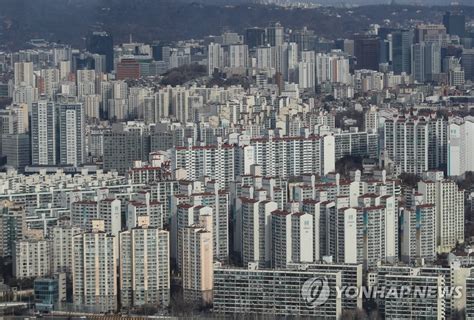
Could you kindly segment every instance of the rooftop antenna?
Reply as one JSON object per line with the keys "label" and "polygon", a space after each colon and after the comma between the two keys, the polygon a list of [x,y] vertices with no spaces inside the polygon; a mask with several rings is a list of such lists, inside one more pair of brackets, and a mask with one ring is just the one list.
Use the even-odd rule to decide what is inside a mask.
{"label": "rooftop antenna", "polygon": [[132,39],[133,41],[132,36],[132,35],[130,32],[129,37],[129,42],[130,44],[133,43]]}

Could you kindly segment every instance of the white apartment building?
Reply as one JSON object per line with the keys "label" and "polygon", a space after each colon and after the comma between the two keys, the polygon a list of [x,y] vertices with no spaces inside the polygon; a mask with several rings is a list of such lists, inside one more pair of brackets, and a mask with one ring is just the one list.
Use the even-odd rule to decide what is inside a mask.
{"label": "white apartment building", "polygon": [[419,261],[422,259],[428,263],[433,262],[436,258],[436,212],[434,204],[419,204],[413,208],[402,208],[400,216],[401,225],[400,226],[401,233],[400,237],[401,241],[401,260],[406,263],[414,263]]}
{"label": "white apartment building", "polygon": [[182,272],[182,280],[183,292],[185,301],[191,302],[200,305],[205,305],[212,303],[213,295],[213,245],[212,232],[207,230],[205,226],[193,225],[184,228],[183,235],[183,249],[182,253],[183,257]]}
{"label": "white apartment building", "polygon": [[336,202],[324,202],[319,206],[322,210],[320,216],[320,230],[325,234],[325,238],[320,238],[321,250],[326,255],[333,255],[338,263],[362,263],[366,269],[374,267],[380,262],[395,263],[398,259],[398,221],[397,210],[395,206],[395,197],[387,195],[366,194],[359,197],[359,204],[355,206],[350,206],[349,198],[339,196]]}
{"label": "white apartment building", "polygon": [[40,70],[40,80],[43,92],[40,92],[45,95],[47,98],[52,99],[58,91],[59,87],[60,78],[60,74],[58,69],[44,69]]}
{"label": "white apartment building", "polygon": [[302,291],[305,282],[312,279],[325,279],[330,288],[343,286],[341,279],[341,272],[336,270],[323,272],[318,270],[282,269],[259,269],[256,263],[250,263],[248,268],[236,268],[216,267],[214,271],[215,277],[214,297],[213,306],[215,312],[219,314],[239,314],[243,316],[252,315],[271,315],[283,317],[287,316],[324,318],[331,319],[338,319],[342,312],[341,298],[336,295],[335,291],[331,291],[327,301],[322,305],[315,307],[308,306]]}
{"label": "white apartment building", "polygon": [[291,262],[313,262],[313,217],[311,214],[299,212],[293,213],[286,211],[276,210],[271,213],[271,219],[272,229],[271,233],[272,237],[271,245],[272,251],[272,267],[277,268],[286,268],[287,264]]}
{"label": "white apartment building", "polygon": [[13,276],[18,279],[47,276],[51,271],[51,254],[50,250],[51,248],[50,241],[42,239],[40,240],[27,239],[25,240],[20,240],[16,241],[12,259],[13,263]]}
{"label": "white apartment building", "polygon": [[92,232],[88,232],[73,236],[73,242],[74,250],[72,271],[74,304],[80,306],[94,307],[96,312],[102,312],[117,311],[117,306],[118,292],[117,277],[118,251],[117,238],[110,234],[104,233],[104,222],[100,220],[95,220]]}
{"label": "white apartment building", "polygon": [[280,138],[270,135],[267,137],[250,139],[250,144],[240,146],[244,149],[248,148],[253,155],[241,159],[240,168],[246,168],[253,164],[257,164],[262,166],[262,174],[266,176],[278,176],[282,177],[299,176],[305,174],[312,174],[316,173],[322,175],[334,171],[335,165],[335,140],[333,136],[326,136],[322,137],[312,136],[284,137]]}
{"label": "white apartment building", "polygon": [[212,75],[216,69],[219,70],[224,66],[224,51],[221,45],[217,43],[210,43],[208,46],[208,75]]}
{"label": "white apartment building", "polygon": [[440,166],[447,163],[447,123],[443,118],[407,116],[401,115],[394,119],[386,119],[384,123],[384,145],[385,157],[394,162],[397,173],[406,172],[420,175],[425,171],[438,168]]}
{"label": "white apartment building", "polygon": [[437,294],[430,296],[417,295],[414,287],[426,288],[422,290],[431,290],[437,293],[439,288],[445,286],[445,279],[440,275],[433,276],[411,275],[385,275],[385,285],[388,287],[395,287],[398,293],[405,287],[411,287],[411,293],[401,296],[388,295],[385,299],[385,319],[392,319],[426,318],[445,319],[445,301],[443,297]]}
{"label": "white apartment building", "polygon": [[57,138],[56,127],[57,120],[56,115],[56,108],[55,103],[44,100],[40,100],[33,103],[31,113],[31,143],[32,165],[56,165],[56,142]]}
{"label": "white apartment building", "polygon": [[448,176],[458,176],[462,175],[467,171],[474,171],[474,148],[472,141],[474,137],[474,117],[469,116],[462,119],[455,119],[455,121],[449,124],[448,135]]}
{"label": "white apartment building", "polygon": [[318,53],[316,56],[316,79],[318,84],[321,84],[327,82],[333,83],[350,84],[351,80],[349,69],[349,60],[347,56],[343,53],[337,50],[334,50],[330,53]]}
{"label": "white apartment building", "polygon": [[298,65],[298,87],[303,90],[304,89],[310,89],[315,88],[316,84],[315,64],[314,63],[306,62],[299,62]]}
{"label": "white apartment building", "polygon": [[229,46],[229,62],[228,64],[230,68],[247,68],[249,64],[248,46],[243,44],[233,44]]}
{"label": "white apartment building", "polygon": [[158,305],[162,308],[166,308],[169,304],[170,300],[170,276],[169,253],[169,235],[168,231],[148,227],[148,217],[144,217],[140,226],[120,233],[120,297],[122,307],[135,307],[146,304]]}
{"label": "white apartment building", "polygon": [[82,103],[73,103],[69,104],[61,104],[58,109],[59,143],[59,156],[60,164],[78,166],[82,165],[85,161],[85,120],[84,107]]}
{"label": "white apartment building", "polygon": [[33,62],[16,62],[14,65],[14,85],[16,86],[25,85],[35,87],[35,77],[33,69]]}
{"label": "white apartment building", "polygon": [[464,243],[464,192],[458,188],[456,182],[450,180],[444,179],[444,174],[440,171],[430,171],[425,173],[422,181],[418,182],[418,190],[423,196],[423,202],[427,204],[434,204],[436,212],[436,240],[438,252],[449,252],[458,243]]}
{"label": "white apartment building", "polygon": [[271,219],[271,213],[278,208],[277,203],[267,200],[262,195],[261,197],[251,198],[242,197],[237,200],[236,236],[234,241],[238,241],[243,263],[256,262],[261,266],[270,266],[271,260],[271,232],[272,228]]}
{"label": "white apartment building", "polygon": [[52,272],[71,272],[73,265],[73,254],[74,250],[73,243],[73,235],[80,234],[82,230],[78,227],[70,226],[66,225],[66,226],[59,225],[53,227],[51,231],[52,233],[52,240],[51,244],[52,248]]}
{"label": "white apartment building", "polygon": [[187,180],[198,180],[203,177],[207,176],[218,181],[220,188],[224,189],[228,187],[230,182],[234,180],[234,154],[235,150],[234,147],[229,145],[218,143],[218,146],[199,146],[177,147],[174,148],[173,157],[173,167],[177,169],[182,168],[186,170]]}

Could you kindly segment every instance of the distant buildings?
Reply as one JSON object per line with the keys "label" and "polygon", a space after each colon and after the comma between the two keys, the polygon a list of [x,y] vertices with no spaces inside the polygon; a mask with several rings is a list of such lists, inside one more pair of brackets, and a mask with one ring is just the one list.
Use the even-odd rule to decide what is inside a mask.
{"label": "distant buildings", "polygon": [[461,38],[463,38],[465,34],[465,16],[462,14],[455,13],[447,11],[443,16],[443,24],[445,27],[448,34],[452,35],[456,35],[460,37]]}
{"label": "distant buildings", "polygon": [[257,47],[262,46],[265,44],[265,38],[266,40],[265,33],[266,35],[265,29],[261,28],[248,28],[250,29],[246,29],[245,38],[245,42],[248,46],[248,47],[252,49]]}
{"label": "distant buildings", "polygon": [[283,26],[279,23],[278,22],[266,28],[266,41],[270,46],[274,47],[282,45],[284,41],[284,30]]}
{"label": "distant buildings", "polygon": [[49,241],[47,240],[36,240],[32,239],[30,240],[20,240],[15,242],[15,246],[12,257],[13,263],[13,274],[16,278],[20,279],[36,277],[43,277],[49,275],[50,271],[51,263],[50,257],[51,255]]}
{"label": "distant buildings", "polygon": [[114,62],[113,39],[111,35],[105,32],[92,32],[87,36],[86,43],[86,47],[89,52],[94,53],[105,56],[106,64],[106,72],[108,73],[114,70]]}
{"label": "distant buildings", "polygon": [[392,50],[393,70],[395,74],[407,73],[411,73],[411,48],[414,38],[413,31],[409,30],[396,30],[392,32]]}
{"label": "distant buildings", "polygon": [[379,41],[376,37],[361,36],[357,36],[354,40],[354,55],[357,59],[356,69],[362,69],[379,70],[379,58],[380,52]]}
{"label": "distant buildings", "polygon": [[[395,28],[387,21],[349,39],[327,39],[314,30],[286,28],[279,23],[246,29],[244,35],[228,32],[199,39],[168,42],[138,43],[132,40],[114,47],[111,35],[104,32],[89,33],[84,51],[60,44],[48,44],[14,52],[0,52],[0,95],[13,102],[0,111],[1,154],[0,191],[0,259],[12,261],[15,280],[35,278],[36,310],[54,310],[63,306],[93,313],[154,313],[188,306],[204,311],[212,305],[212,312],[225,317],[310,317],[343,318],[364,308],[367,301],[360,295],[335,294],[337,288],[395,290],[425,286],[431,290],[463,287],[463,298],[429,296],[421,300],[405,295],[373,298],[381,318],[451,318],[465,308],[468,315],[473,313],[471,264],[468,221],[474,195],[458,188],[459,180],[472,169],[472,120],[465,111],[472,101],[473,56],[470,37],[459,28],[465,23],[462,15],[446,14],[445,25],[420,23],[409,30],[403,23]],[[316,293],[326,294],[324,285],[330,288],[323,304],[313,300]],[[437,254],[448,254],[447,264]]]}

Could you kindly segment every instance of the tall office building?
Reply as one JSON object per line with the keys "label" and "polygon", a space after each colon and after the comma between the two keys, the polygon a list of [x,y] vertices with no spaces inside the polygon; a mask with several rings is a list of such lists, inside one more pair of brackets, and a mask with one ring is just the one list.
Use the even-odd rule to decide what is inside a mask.
{"label": "tall office building", "polygon": [[61,104],[58,109],[59,123],[59,152],[60,164],[67,165],[79,166],[83,164],[85,160],[85,121],[83,104],[79,103],[73,104]]}
{"label": "tall office building", "polygon": [[299,57],[299,49],[297,44],[293,42],[289,42],[291,43],[288,43],[288,75],[290,80],[294,82],[296,82],[297,76],[297,72]]}
{"label": "tall office building", "polygon": [[56,165],[56,143],[57,139],[56,134],[56,110],[54,102],[44,100],[40,100],[32,104],[31,119],[31,123],[30,127],[31,131],[31,143],[32,165]]}
{"label": "tall office building", "polygon": [[411,73],[413,77],[414,80],[420,83],[424,83],[425,81],[425,44],[423,43],[419,43],[412,45],[411,52],[411,56],[412,60],[411,65]]}
{"label": "tall office building", "polygon": [[117,284],[117,264],[118,260],[117,243],[117,238],[104,232],[104,222],[96,219],[92,232],[88,232],[73,236],[73,266],[72,271],[74,304],[94,308],[94,312],[115,312],[117,308],[118,287]]}
{"label": "tall office building", "polygon": [[269,45],[273,47],[278,46],[283,44],[284,40],[284,29],[282,25],[278,22],[266,28],[266,41]]}
{"label": "tall office building", "polygon": [[414,79],[415,80],[423,84],[426,81],[433,81],[440,72],[441,74],[441,45],[437,42],[423,42],[412,45],[411,52],[411,73]]}
{"label": "tall office building", "polygon": [[97,54],[104,55],[106,60],[106,71],[107,73],[111,72],[114,68],[114,58],[113,39],[111,35],[106,32],[92,32],[88,34],[86,41],[86,47],[89,52]]}
{"label": "tall office building", "polygon": [[411,71],[411,47],[413,43],[414,36],[413,31],[409,30],[397,30],[392,33],[392,52],[393,70],[395,74],[407,73],[408,75]]}
{"label": "tall office building", "polygon": [[15,168],[21,172],[26,166],[30,165],[30,136],[27,134],[2,134],[1,152],[2,156],[6,158],[6,165]]}
{"label": "tall office building", "polygon": [[168,231],[148,227],[148,216],[142,216],[138,227],[120,233],[120,297],[122,307],[138,307],[142,305],[149,304],[158,305],[162,308],[167,307],[170,301],[170,281],[169,258],[169,235]]}
{"label": "tall office building", "polygon": [[156,41],[151,45],[152,53],[153,60],[158,61],[163,61],[163,50],[164,44],[159,41]]}
{"label": "tall office building", "polygon": [[452,35],[456,35],[462,38],[465,36],[465,15],[461,14],[454,13],[447,11],[443,16],[443,24],[445,27],[448,34]]}
{"label": "tall office building", "polygon": [[379,70],[380,43],[379,39],[375,37],[363,36],[357,36],[354,40],[354,54],[357,60],[356,69],[362,69]]}
{"label": "tall office building", "polygon": [[345,53],[349,55],[354,56],[354,40],[352,39],[336,39],[335,42],[335,48],[336,50],[340,50]]}
{"label": "tall office building", "polygon": [[474,49],[464,49],[462,55],[461,60],[461,64],[464,70],[465,80],[469,80],[474,81]]}
{"label": "tall office building", "polygon": [[312,30],[308,30],[307,27],[302,28],[304,29],[298,30],[293,30],[293,31],[290,35],[290,42],[295,42],[302,51],[310,50],[314,50],[316,41],[317,41],[317,38],[314,31]]}
{"label": "tall office building", "polygon": [[415,33],[415,43],[428,42],[434,41],[439,43],[446,39],[446,29],[443,25],[433,24],[423,24],[416,26]]}
{"label": "tall office building", "polygon": [[254,27],[256,28],[252,28],[246,29],[245,35],[244,39],[246,44],[248,45],[248,48],[252,49],[257,47],[262,46],[265,44],[265,29]]}

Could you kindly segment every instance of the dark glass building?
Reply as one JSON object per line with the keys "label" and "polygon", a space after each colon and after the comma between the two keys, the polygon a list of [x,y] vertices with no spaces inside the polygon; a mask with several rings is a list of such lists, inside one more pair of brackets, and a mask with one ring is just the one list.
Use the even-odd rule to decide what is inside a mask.
{"label": "dark glass building", "polygon": [[114,59],[113,40],[112,36],[106,32],[92,32],[88,34],[86,42],[86,47],[89,52],[98,54],[106,56],[106,71],[111,72],[114,68]]}
{"label": "dark glass building", "polygon": [[158,61],[163,61],[163,44],[159,42],[156,42],[152,44],[151,49],[152,47],[152,52],[153,60]]}
{"label": "dark glass building", "polygon": [[250,49],[265,45],[265,29],[259,28],[251,28],[246,30],[245,35],[245,44],[247,44]]}
{"label": "dark glass building", "polygon": [[362,36],[356,36],[354,40],[354,54],[357,60],[357,63],[355,69],[363,69],[378,70],[379,66],[380,54],[380,43],[379,38],[375,37],[360,35]]}
{"label": "dark glass building", "polygon": [[461,14],[454,14],[448,11],[443,16],[443,24],[445,27],[448,34],[452,35],[456,35],[462,38],[465,36],[465,16]]}
{"label": "dark glass building", "polygon": [[393,70],[395,74],[401,74],[402,72],[411,73],[411,45],[413,44],[414,36],[413,31],[409,30],[397,30],[392,32],[392,56]]}

